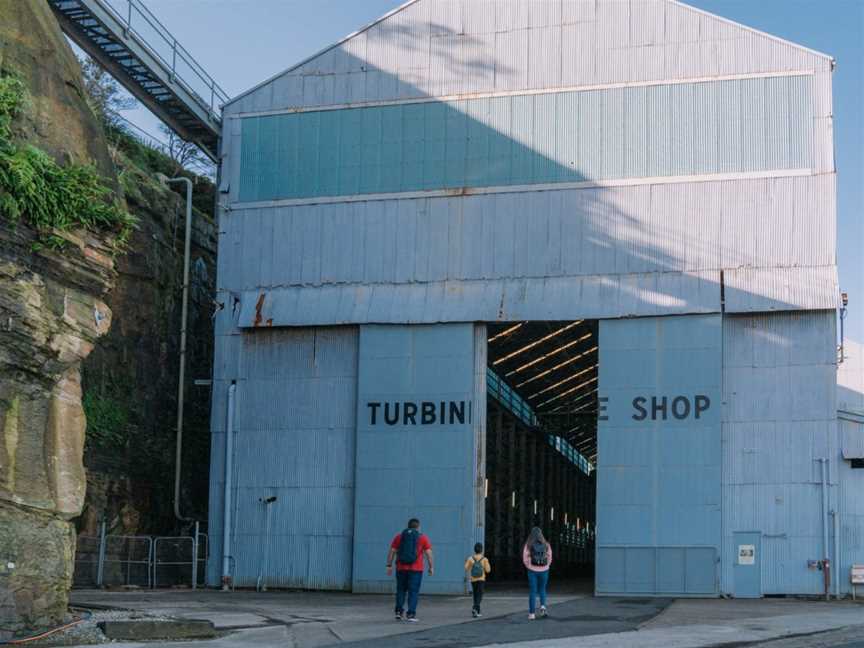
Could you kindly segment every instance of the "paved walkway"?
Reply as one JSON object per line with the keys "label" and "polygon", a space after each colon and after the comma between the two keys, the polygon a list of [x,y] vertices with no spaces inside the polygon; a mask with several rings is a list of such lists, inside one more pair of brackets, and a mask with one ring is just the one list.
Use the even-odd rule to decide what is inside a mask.
{"label": "paved walkway", "polygon": [[[344,648],[467,648],[477,646],[506,646],[510,648],[699,648],[713,646],[737,646],[840,629],[864,630],[864,605],[847,602],[813,602],[781,599],[745,600],[669,600],[641,598],[594,598],[578,591],[560,592],[550,597],[550,618],[528,622],[524,592],[517,590],[493,590],[484,601],[484,619],[474,620],[470,618],[470,598],[457,596],[423,596],[419,610],[420,624],[392,621],[390,596],[297,592],[223,592],[203,591],[112,592],[75,591],[72,598],[75,605],[129,609],[148,616],[211,620],[228,634],[221,639],[171,644],[191,648],[287,647],[318,648],[337,646]],[[154,644],[112,643],[115,648],[145,648]]]}

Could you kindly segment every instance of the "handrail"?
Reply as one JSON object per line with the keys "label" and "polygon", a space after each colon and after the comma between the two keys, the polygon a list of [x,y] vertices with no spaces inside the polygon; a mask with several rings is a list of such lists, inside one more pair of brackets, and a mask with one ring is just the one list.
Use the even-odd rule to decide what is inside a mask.
{"label": "handrail", "polygon": [[[491,395],[527,425],[532,426],[537,426],[539,422],[533,408],[512,389],[495,371],[487,366],[487,392]],[[572,463],[576,464],[583,472],[590,475],[594,465],[565,439],[555,435],[547,434],[547,442]]]}
{"label": "handrail", "polygon": [[[220,118],[219,107],[228,101],[229,96],[153,14],[140,0],[95,0],[108,11],[123,25],[126,32],[131,35],[158,60],[171,75],[172,80],[176,80],[198,99],[203,107],[207,108],[210,117],[216,121]],[[170,49],[162,53],[136,26],[142,20],[161,38]],[[186,65],[197,77],[200,83],[195,83],[178,72],[178,61]],[[209,93],[209,101],[203,97]],[[138,21],[132,21],[136,16]]]}

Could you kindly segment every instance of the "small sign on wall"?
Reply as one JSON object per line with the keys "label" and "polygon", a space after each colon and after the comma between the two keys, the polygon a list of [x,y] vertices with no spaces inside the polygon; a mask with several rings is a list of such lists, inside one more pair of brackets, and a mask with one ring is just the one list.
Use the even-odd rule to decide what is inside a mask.
{"label": "small sign on wall", "polygon": [[854,564],[851,568],[851,584],[864,584],[864,564]]}
{"label": "small sign on wall", "polygon": [[738,545],[738,565],[755,565],[755,545]]}

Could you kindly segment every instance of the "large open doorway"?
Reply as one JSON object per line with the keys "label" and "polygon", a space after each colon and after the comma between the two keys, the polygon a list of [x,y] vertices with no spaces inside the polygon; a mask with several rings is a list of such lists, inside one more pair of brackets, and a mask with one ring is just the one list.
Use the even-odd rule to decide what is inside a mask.
{"label": "large open doorway", "polygon": [[490,581],[503,583],[523,579],[522,546],[532,526],[540,526],[555,549],[555,578],[559,583],[566,579],[571,587],[593,589],[595,520],[598,396],[598,320],[580,320],[568,322],[546,321],[496,323],[487,325],[487,416],[485,506],[485,552],[496,567]]}

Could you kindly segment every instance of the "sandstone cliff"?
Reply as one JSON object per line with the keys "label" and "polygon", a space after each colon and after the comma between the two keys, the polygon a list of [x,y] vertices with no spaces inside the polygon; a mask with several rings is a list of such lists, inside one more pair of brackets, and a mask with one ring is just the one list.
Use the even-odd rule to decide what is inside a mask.
{"label": "sandstone cliff", "polygon": [[[156,171],[172,174],[170,160],[103,128],[87,105],[79,65],[44,0],[0,0],[0,74],[14,74],[22,80],[30,95],[26,110],[12,124],[16,140],[42,148],[62,164],[90,162],[124,198],[139,222],[123,254],[115,254],[111,235],[77,230],[61,233],[67,245],[60,252],[36,245],[39,235],[23,221],[13,228],[0,212],[0,633],[52,625],[64,620],[73,573],[76,532],[94,534],[98,519],[106,517],[114,532],[170,534],[178,531],[170,513],[176,383],[176,357],[183,233],[183,199],[155,181]],[[209,216],[196,212],[193,251],[188,375],[192,378],[208,377],[212,353],[212,289],[214,276],[216,228]],[[187,422],[187,474],[184,509],[202,516],[206,513],[208,389],[190,389]],[[196,197],[209,188],[198,183]]]}
{"label": "sandstone cliff", "polygon": [[[86,423],[81,404],[80,366],[98,338],[110,329],[111,311],[103,300],[115,276],[109,238],[80,231],[63,234],[69,242],[61,252],[46,248],[33,252],[37,234],[23,223],[14,228],[0,216],[0,432],[0,630],[13,630],[23,625],[51,624],[65,618],[75,539],[70,520],[81,512],[86,491],[82,456]],[[100,135],[100,127],[84,99],[78,65],[45,2],[0,0],[0,71],[18,75],[31,95],[23,115],[13,124],[16,137],[41,147],[62,162],[92,162],[107,177],[113,177],[109,152]]]}

